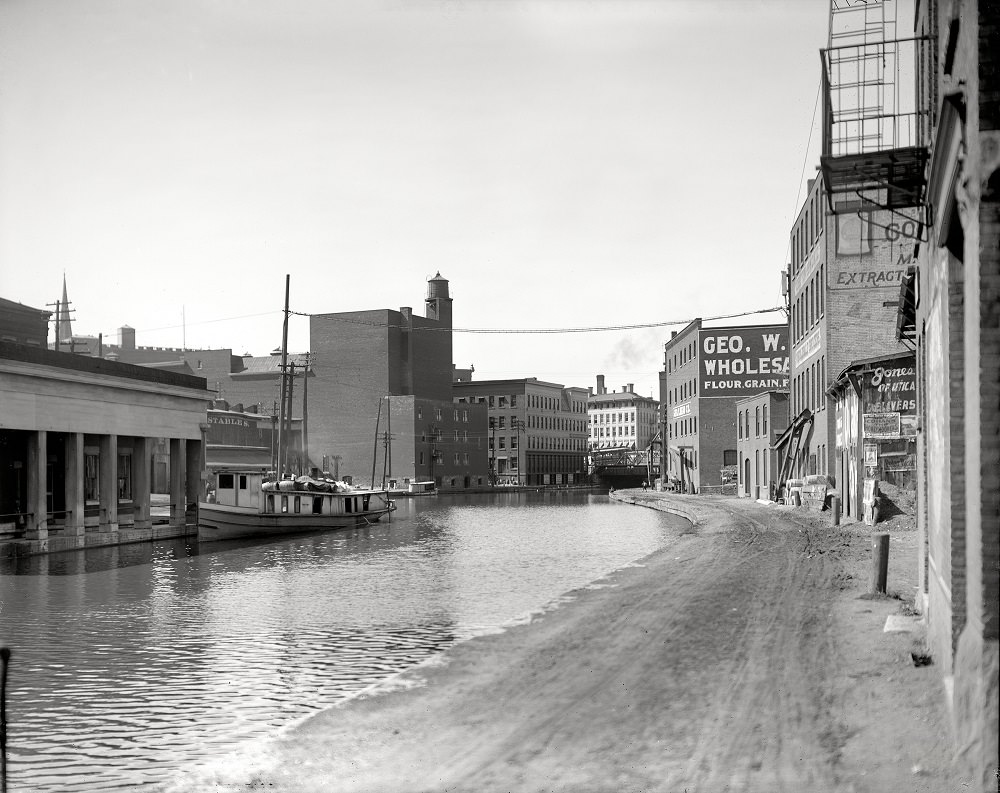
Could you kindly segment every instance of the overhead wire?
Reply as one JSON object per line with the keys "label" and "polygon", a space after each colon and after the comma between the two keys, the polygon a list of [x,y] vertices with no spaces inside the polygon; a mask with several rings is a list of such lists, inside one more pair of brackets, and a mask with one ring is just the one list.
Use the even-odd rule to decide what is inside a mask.
{"label": "overhead wire", "polygon": [[749,311],[698,318],[691,318],[621,325],[547,328],[455,328],[444,326],[412,326],[393,323],[371,321],[348,317],[338,314],[316,314],[292,311],[288,312],[298,316],[327,318],[336,321],[373,327],[383,327],[393,329],[404,329],[416,331],[491,334],[546,334],[604,332],[645,329],[675,325],[686,325],[699,318],[702,322],[751,316],[785,310],[782,305]]}

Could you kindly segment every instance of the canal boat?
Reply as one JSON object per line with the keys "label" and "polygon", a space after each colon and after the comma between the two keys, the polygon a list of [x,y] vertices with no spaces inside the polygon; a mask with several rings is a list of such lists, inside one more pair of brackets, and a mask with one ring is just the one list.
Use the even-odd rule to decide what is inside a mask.
{"label": "canal boat", "polygon": [[395,506],[384,489],[356,488],[345,483],[303,476],[272,482],[265,472],[244,470],[220,470],[214,473],[214,487],[207,500],[200,503],[198,537],[200,541],[272,536],[370,525],[394,510]]}

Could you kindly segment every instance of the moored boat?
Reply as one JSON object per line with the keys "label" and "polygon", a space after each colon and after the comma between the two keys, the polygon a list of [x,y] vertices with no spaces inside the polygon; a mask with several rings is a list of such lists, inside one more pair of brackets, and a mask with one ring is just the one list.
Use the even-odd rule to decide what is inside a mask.
{"label": "moored boat", "polygon": [[357,488],[341,483],[304,477],[270,482],[262,471],[220,470],[215,473],[215,488],[210,500],[199,503],[198,540],[220,540],[277,535],[363,526],[376,522],[395,508],[386,490]]}

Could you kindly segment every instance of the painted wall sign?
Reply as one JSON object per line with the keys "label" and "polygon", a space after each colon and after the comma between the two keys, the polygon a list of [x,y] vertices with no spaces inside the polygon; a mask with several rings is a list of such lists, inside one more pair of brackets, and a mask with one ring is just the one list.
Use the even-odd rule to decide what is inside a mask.
{"label": "painted wall sign", "polygon": [[677,418],[691,413],[691,406],[690,402],[686,402],[686,403],[679,405],[672,410],[672,417]]}
{"label": "painted wall sign", "polygon": [[252,427],[250,421],[245,419],[228,416],[216,416],[208,415],[208,423],[211,424],[228,425],[246,428]]}
{"label": "painted wall sign", "polygon": [[770,390],[788,389],[789,379],[788,331],[786,325],[764,326],[699,330],[701,396],[706,397],[743,397]]}
{"label": "painted wall sign", "polygon": [[[906,274],[907,267],[887,268],[844,270],[837,273],[830,286],[831,289],[893,288],[898,289]],[[908,260],[913,260],[911,254]]]}
{"label": "painted wall sign", "polygon": [[819,351],[821,347],[821,341],[820,328],[817,327],[797,344],[793,350],[792,356],[793,364],[797,369],[803,363]]}

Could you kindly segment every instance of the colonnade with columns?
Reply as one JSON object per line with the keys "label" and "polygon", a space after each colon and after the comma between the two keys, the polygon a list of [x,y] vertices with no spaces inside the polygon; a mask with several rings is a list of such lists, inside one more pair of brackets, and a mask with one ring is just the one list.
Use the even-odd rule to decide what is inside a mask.
{"label": "colonnade with columns", "polygon": [[[154,521],[151,513],[152,451],[159,439],[140,436],[26,430],[26,504],[19,517],[23,520],[25,540],[43,540],[53,536],[81,536],[90,532],[110,534],[123,529],[150,529]],[[202,439],[178,438],[165,439],[169,449],[169,516],[163,516],[171,527],[179,527],[197,522],[197,505],[203,490],[202,477],[204,469],[204,434],[208,424],[202,424]],[[49,498],[63,509],[50,509]]]}

